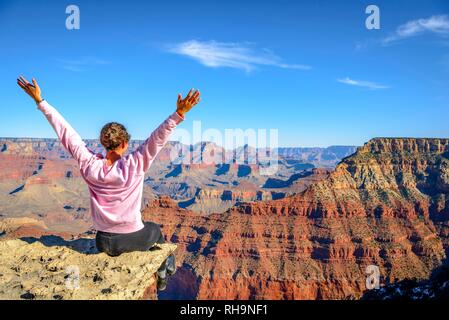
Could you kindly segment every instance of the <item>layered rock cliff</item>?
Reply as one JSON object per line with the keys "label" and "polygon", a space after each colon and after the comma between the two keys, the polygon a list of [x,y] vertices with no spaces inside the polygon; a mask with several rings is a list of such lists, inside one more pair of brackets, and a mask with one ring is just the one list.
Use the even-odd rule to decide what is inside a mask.
{"label": "layered rock cliff", "polygon": [[[279,200],[245,203],[232,208],[225,213],[202,216],[190,211],[177,208],[176,204],[165,198],[157,200],[145,210],[145,218],[161,223],[168,238],[180,245],[180,257],[186,271],[184,277],[195,280],[195,290],[189,293],[192,297],[203,299],[333,299],[358,298],[366,291],[367,266],[373,265],[379,268],[381,285],[407,279],[427,279],[434,269],[441,265],[449,249],[449,174],[449,139],[400,139],[378,138],[368,142],[353,155],[343,160],[328,177],[311,185],[302,193]],[[173,283],[169,289],[174,294],[182,288]]]}

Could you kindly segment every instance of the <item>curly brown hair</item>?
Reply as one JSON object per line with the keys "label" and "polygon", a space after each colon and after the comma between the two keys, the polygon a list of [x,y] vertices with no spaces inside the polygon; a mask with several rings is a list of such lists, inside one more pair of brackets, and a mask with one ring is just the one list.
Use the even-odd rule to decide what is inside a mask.
{"label": "curly brown hair", "polygon": [[110,151],[114,150],[118,148],[122,142],[128,142],[131,138],[130,134],[127,132],[126,128],[122,124],[115,122],[112,122],[105,124],[101,131],[100,137],[100,141],[106,150]]}

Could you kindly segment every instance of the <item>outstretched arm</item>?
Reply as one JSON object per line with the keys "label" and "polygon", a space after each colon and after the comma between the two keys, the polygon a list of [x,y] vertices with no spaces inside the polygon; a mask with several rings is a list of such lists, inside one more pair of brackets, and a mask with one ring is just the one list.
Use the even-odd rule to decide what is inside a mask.
{"label": "outstretched arm", "polygon": [[167,142],[171,134],[178,124],[183,120],[186,113],[201,100],[199,91],[194,91],[192,88],[186,97],[183,100],[181,94],[178,95],[177,110],[173,113],[152,133],[148,139],[133,152],[129,155],[136,166],[137,171],[146,172],[157,155]]}
{"label": "outstretched arm", "polygon": [[77,161],[80,167],[92,157],[93,153],[87,149],[86,145],[78,134],[63,117],[57,110],[41,98],[41,91],[35,79],[32,79],[32,84],[28,82],[25,78],[21,77],[17,79],[18,85],[36,102],[38,109],[42,111],[45,116],[54,129],[61,142],[66,149]]}

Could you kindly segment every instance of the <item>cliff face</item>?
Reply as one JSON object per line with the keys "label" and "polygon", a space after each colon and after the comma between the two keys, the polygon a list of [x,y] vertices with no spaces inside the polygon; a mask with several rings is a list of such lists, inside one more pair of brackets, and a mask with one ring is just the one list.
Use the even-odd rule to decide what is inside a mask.
{"label": "cliff face", "polygon": [[[201,216],[191,211],[179,209],[167,199],[159,199],[145,210],[145,217],[163,224],[164,233],[180,246],[180,256],[186,269],[196,276],[194,297],[202,299],[340,299],[361,296],[366,289],[366,266],[373,265],[379,267],[382,284],[413,278],[426,279],[441,264],[449,250],[449,156],[449,139],[372,139],[351,156],[343,160],[328,177],[311,185],[303,193],[278,200],[241,204],[220,215]],[[174,294],[178,288],[173,283],[170,289]]]}
{"label": "cliff face", "polygon": [[[44,299],[48,300],[75,299],[79,300],[114,299],[140,299],[155,298],[155,279],[154,275],[162,263],[177,247],[172,244],[162,244],[157,251],[137,252],[123,254],[118,257],[110,257],[103,253],[83,253],[64,246],[46,246],[38,241],[31,244],[21,240],[8,240],[0,242],[0,299]],[[93,240],[83,239],[91,244]]]}

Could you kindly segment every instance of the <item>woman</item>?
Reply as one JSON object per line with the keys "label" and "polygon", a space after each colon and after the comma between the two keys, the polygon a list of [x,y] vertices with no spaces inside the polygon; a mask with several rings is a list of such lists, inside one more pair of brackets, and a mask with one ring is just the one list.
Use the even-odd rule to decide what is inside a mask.
{"label": "woman", "polygon": [[[100,140],[106,151],[106,156],[94,153],[86,147],[81,138],[57,110],[41,98],[41,91],[35,79],[30,84],[24,77],[18,77],[17,83],[36,103],[38,109],[42,111],[54,129],[62,144],[78,163],[81,174],[88,186],[90,194],[91,213],[94,227],[97,231],[96,244],[98,250],[106,253],[111,256],[116,256],[125,252],[150,250],[156,243],[164,243],[164,238],[158,225],[151,222],[143,222],[141,216],[141,206],[144,176],[159,152],[163,148],[174,129],[183,120],[186,113],[200,101],[200,92],[192,89],[184,99],[178,94],[177,108],[149,137],[146,141],[134,151],[125,156],[130,136],[123,125],[114,122],[106,124],[101,131]],[[175,270],[174,256],[172,254],[158,271],[158,290],[164,290],[166,285],[166,274],[171,275]]]}

